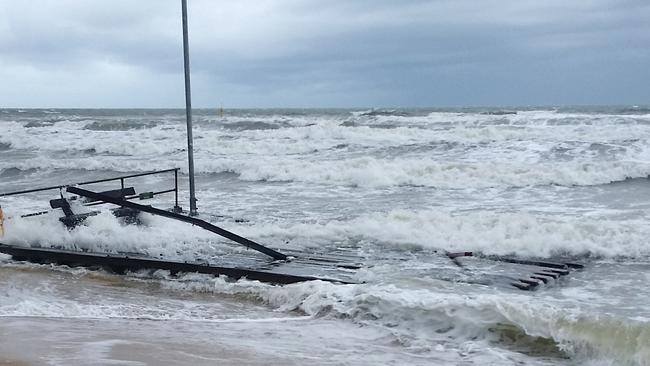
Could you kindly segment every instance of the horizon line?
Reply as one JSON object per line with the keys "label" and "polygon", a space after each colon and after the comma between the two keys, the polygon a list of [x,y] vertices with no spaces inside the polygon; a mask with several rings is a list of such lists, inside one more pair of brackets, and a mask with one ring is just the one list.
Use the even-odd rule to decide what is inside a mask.
{"label": "horizon line", "polygon": [[[286,109],[290,110],[311,109],[337,109],[342,110],[365,109],[363,110],[374,109],[451,109],[474,108],[556,108],[579,107],[629,107],[633,108],[650,107],[650,103],[627,103],[625,104],[534,104],[518,105],[514,104],[510,105],[506,104],[498,105],[453,105],[431,106],[328,106],[309,106],[303,107],[299,106],[249,107],[230,107],[216,106],[206,107],[202,106],[198,107],[193,107],[192,110],[209,110],[213,109],[217,110],[221,109],[226,110],[240,110],[263,109],[269,110]],[[0,106],[0,110],[44,110],[48,109],[53,110],[130,110],[185,110],[184,106],[174,107],[94,107],[54,107],[50,106],[36,107],[26,107]]]}

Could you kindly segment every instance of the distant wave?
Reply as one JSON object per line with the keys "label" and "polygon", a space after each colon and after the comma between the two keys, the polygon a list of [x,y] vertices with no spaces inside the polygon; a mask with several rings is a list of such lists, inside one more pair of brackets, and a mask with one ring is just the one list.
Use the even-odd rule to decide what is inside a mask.
{"label": "distant wave", "polygon": [[352,115],[359,117],[366,117],[387,116],[409,116],[410,114],[406,111],[394,109],[371,109],[371,110],[352,112]]}
{"label": "distant wave", "polygon": [[36,172],[38,169],[31,168],[29,169],[21,169],[14,167],[8,167],[10,168],[6,168],[0,169],[0,177],[7,178],[13,178],[22,176]]}
{"label": "distant wave", "polygon": [[[597,116],[589,115],[579,116],[546,111],[535,111],[503,116],[438,112],[422,116],[361,119],[350,118],[285,120],[274,117],[267,119],[234,119],[223,122],[200,122],[195,130],[195,138],[211,140],[208,148],[218,151],[222,145],[220,139],[227,138],[241,141],[238,145],[239,149],[246,149],[252,153],[260,146],[286,145],[288,141],[293,145],[311,146],[320,149],[341,144],[373,146],[392,146],[402,144],[426,143],[436,140],[463,143],[502,142],[517,140],[540,142],[580,141],[600,143],[622,141],[648,136],[650,115],[646,124],[640,123],[637,117],[603,115]],[[38,150],[67,150],[60,145],[72,148],[81,145],[83,149],[94,148],[98,151],[104,151],[109,139],[114,146],[120,141],[136,146],[131,142],[135,139],[144,144],[167,138],[181,144],[185,138],[185,127],[181,124],[171,124],[148,121],[139,123],[93,121],[89,122],[58,121],[55,126],[40,123],[37,131],[30,131],[22,123],[8,122],[3,123],[3,143],[11,143],[14,148]],[[260,154],[275,153],[261,149]],[[127,135],[122,132],[138,132],[133,135]]]}
{"label": "distant wave", "polygon": [[151,121],[146,123],[129,121],[117,122],[112,121],[110,122],[96,121],[85,125],[84,128],[86,130],[99,131],[126,131],[140,129],[149,129],[159,125],[159,123]]}
{"label": "distant wave", "polygon": [[24,125],[25,128],[34,128],[45,127],[49,127],[53,126],[56,122],[57,121],[31,121],[33,122],[29,122]]}
{"label": "distant wave", "polygon": [[519,126],[575,126],[586,125],[591,126],[637,124],[650,124],[650,114],[638,113],[583,113],[573,113],[550,110],[537,110],[515,111],[503,110],[505,111],[461,112],[432,112],[426,115],[398,116],[374,116],[377,122],[388,121],[402,125],[446,125],[469,126],[508,125]]}
{"label": "distant wave", "polygon": [[[469,189],[496,187],[520,187],[545,185],[572,186],[594,186],[650,176],[650,163],[640,162],[568,162],[564,163],[528,164],[441,162],[416,158],[386,160],[374,158],[359,158],[330,161],[307,161],[300,159],[278,159],[260,158],[252,160],[216,159],[197,158],[195,163],[197,174],[236,173],[242,181],[304,182],[314,184],[368,187],[413,186],[449,189]],[[184,156],[179,156],[173,159],[158,157],[145,160],[101,157],[85,157],[57,160],[42,158],[36,158],[0,167],[5,168],[32,169],[71,169],[129,171],[148,171],[152,169],[164,169],[173,166],[185,166]]]}
{"label": "distant wave", "polygon": [[514,115],[518,113],[516,110],[491,110],[489,111],[484,111],[479,113],[479,114],[486,115],[495,115],[499,116],[508,115]]}
{"label": "distant wave", "polygon": [[[497,187],[519,187],[544,185],[589,186],[647,177],[650,173],[647,139],[650,125],[640,124],[626,116],[569,113],[546,110],[521,111],[514,115],[483,115],[479,112],[434,112],[403,117],[389,110],[369,118],[365,116],[350,117],[349,110],[333,117],[323,115],[231,117],[225,120],[203,122],[194,130],[197,173],[209,174],[232,173],[247,181],[286,181],[338,186],[379,187],[412,186],[455,189]],[[30,130],[21,122],[4,121],[0,150],[18,150],[37,157],[0,162],[0,168],[37,169],[75,169],[123,171],[145,171],[173,166],[185,166],[185,128],[181,123],[151,122],[151,117],[142,117],[141,123],[132,124],[123,120],[108,123],[87,119],[83,122],[62,120],[51,126]],[[340,125],[350,120],[352,125]]]}
{"label": "distant wave", "polygon": [[540,185],[587,186],[606,184],[633,178],[644,178],[650,176],[650,163],[638,162],[578,162],[535,164],[515,164],[484,162],[480,163],[444,162],[421,159],[399,159],[385,160],[373,158],[357,158],[334,161],[316,161],[259,159],[255,161],[234,161],[230,160],[210,161],[201,160],[197,164],[197,169],[202,173],[231,172],[239,174],[241,179],[252,181],[298,181],[318,184],[375,187],[402,186],[406,185],[454,189],[498,187],[519,187]]}
{"label": "distant wave", "polygon": [[635,114],[644,115],[650,115],[650,107],[646,106],[633,106],[631,107],[627,107],[621,108],[616,110],[616,113],[635,115]]}
{"label": "distant wave", "polygon": [[237,122],[233,122],[220,124],[221,127],[228,130],[240,131],[255,130],[272,130],[291,126],[285,123],[272,123],[260,121],[241,121]]}

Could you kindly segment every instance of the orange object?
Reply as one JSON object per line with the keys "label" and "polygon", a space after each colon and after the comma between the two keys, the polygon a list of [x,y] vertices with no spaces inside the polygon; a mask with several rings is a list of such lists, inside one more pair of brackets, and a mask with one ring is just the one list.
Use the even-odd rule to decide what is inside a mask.
{"label": "orange object", "polygon": [[4,235],[4,215],[1,205],[0,207],[0,237],[3,237]]}

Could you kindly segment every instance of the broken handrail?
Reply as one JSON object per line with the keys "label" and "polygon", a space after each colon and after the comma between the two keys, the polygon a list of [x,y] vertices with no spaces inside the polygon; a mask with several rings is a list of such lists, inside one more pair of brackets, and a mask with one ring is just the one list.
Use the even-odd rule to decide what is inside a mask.
{"label": "broken handrail", "polygon": [[[169,189],[160,191],[147,192],[137,195],[124,196],[124,200],[140,199],[142,200],[143,194],[147,194],[146,198],[152,198],[158,195],[174,192],[176,192],[176,188]],[[20,215],[21,218],[33,217],[47,214],[51,212],[51,210],[45,210],[47,211],[42,211],[26,214]],[[99,201],[95,201],[90,203],[83,203],[83,206],[90,207],[99,205],[106,204],[106,202]],[[77,199],[74,196],[72,200]],[[9,217],[10,220],[13,217]]]}
{"label": "broken handrail", "polygon": [[200,219],[148,206],[138,204],[128,201],[94,192],[77,187],[66,187],[67,192],[79,195],[85,197],[114,204],[120,206],[134,209],[140,211],[192,224],[238,243],[249,248],[267,255],[277,260],[287,260],[287,255],[281,253],[243,237],[214,225]]}
{"label": "broken handrail", "polygon": [[[46,187],[39,188],[20,191],[10,192],[4,193],[0,193],[0,197],[10,196],[38,192],[50,190],[61,189],[70,186],[76,186],[87,185],[106,182],[115,181],[119,180],[123,182],[124,179],[160,174],[170,172],[175,172],[175,179],[177,182],[177,175],[180,168],[172,168],[170,169],[152,171],[121,176],[112,178],[108,178],[95,180],[76,183]],[[177,188],[177,183],[175,185]]]}

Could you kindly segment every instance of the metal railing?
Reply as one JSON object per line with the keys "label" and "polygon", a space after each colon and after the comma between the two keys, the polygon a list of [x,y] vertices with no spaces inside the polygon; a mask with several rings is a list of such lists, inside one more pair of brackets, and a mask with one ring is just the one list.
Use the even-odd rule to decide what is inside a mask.
{"label": "metal railing", "polygon": [[[127,175],[110,178],[74,183],[52,186],[26,190],[4,193],[0,193],[0,198],[3,197],[19,195],[44,191],[53,190],[60,190],[67,187],[88,185],[92,184],[116,181],[120,181],[121,190],[125,188],[125,180],[132,178],[154,175],[173,172],[174,176],[174,188],[153,192],[149,192],[153,196],[161,194],[175,192],[175,208],[179,208],[178,199],[178,173],[181,168],[173,168],[170,169],[146,172]],[[137,196],[129,198],[136,198]]]}

